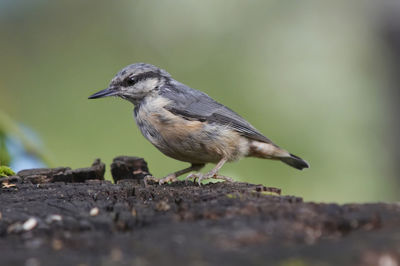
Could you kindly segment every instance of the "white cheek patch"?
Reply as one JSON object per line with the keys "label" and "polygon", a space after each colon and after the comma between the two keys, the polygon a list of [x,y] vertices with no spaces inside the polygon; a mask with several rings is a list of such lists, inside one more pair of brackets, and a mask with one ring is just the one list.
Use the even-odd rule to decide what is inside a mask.
{"label": "white cheek patch", "polygon": [[150,96],[141,107],[141,112],[144,113],[156,113],[161,111],[161,108],[165,107],[166,105],[170,103],[170,100],[166,98],[160,97],[156,97]]}
{"label": "white cheek patch", "polygon": [[138,82],[134,87],[136,90],[145,92],[149,91],[153,89],[159,84],[159,80],[156,78],[149,78]]}

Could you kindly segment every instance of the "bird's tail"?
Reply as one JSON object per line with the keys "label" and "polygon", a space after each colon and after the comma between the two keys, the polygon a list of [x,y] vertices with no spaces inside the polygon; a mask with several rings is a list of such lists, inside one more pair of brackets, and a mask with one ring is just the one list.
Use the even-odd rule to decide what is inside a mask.
{"label": "bird's tail", "polygon": [[297,169],[301,170],[305,168],[309,168],[309,164],[304,160],[299,157],[292,154],[272,143],[268,143],[256,141],[252,141],[250,144],[249,156],[267,159],[279,160]]}
{"label": "bird's tail", "polygon": [[301,170],[305,168],[309,168],[309,164],[304,160],[297,156],[290,153],[288,157],[285,157],[279,158],[281,161],[297,169]]}

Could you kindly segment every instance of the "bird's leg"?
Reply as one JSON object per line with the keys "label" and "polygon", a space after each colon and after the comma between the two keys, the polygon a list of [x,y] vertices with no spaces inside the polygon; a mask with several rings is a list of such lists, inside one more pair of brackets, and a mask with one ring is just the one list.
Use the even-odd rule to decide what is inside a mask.
{"label": "bird's leg", "polygon": [[218,176],[218,172],[221,168],[227,161],[227,158],[222,158],[212,170],[205,174],[199,173],[193,173],[187,176],[185,180],[187,180],[193,178],[195,179],[198,178],[198,182],[199,186],[201,185],[201,181],[204,180],[212,178],[215,179],[221,179],[227,181],[232,182],[234,181],[230,178],[225,176],[219,175]]}
{"label": "bird's leg", "polygon": [[177,177],[192,171],[197,171],[204,167],[206,165],[204,164],[192,164],[190,167],[180,170],[170,174],[163,178],[159,180],[159,184],[161,185],[164,183],[170,182],[174,182],[178,181]]}
{"label": "bird's leg", "polygon": [[149,181],[157,182],[161,185],[165,183],[178,181],[177,177],[192,171],[197,171],[204,167],[206,165],[204,164],[192,164],[190,167],[180,170],[170,174],[163,178],[159,179],[152,176],[147,176],[143,179],[146,185],[148,180]]}

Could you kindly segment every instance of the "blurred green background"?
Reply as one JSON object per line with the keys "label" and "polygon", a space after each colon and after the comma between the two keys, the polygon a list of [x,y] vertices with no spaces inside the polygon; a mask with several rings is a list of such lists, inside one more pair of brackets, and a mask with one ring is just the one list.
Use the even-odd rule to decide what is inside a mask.
{"label": "blurred green background", "polygon": [[[50,161],[50,166],[84,167],[90,165],[94,158],[100,157],[108,166],[116,155],[137,155],[146,159],[153,174],[159,177],[188,165],[166,157],[142,137],[133,120],[131,103],[118,99],[88,100],[89,95],[106,87],[111,79],[122,67],[135,62],[147,62],[165,69],[176,79],[192,87],[203,91],[240,114],[276,143],[307,160],[311,165],[310,169],[298,171],[278,162],[249,158],[226,165],[221,172],[238,180],[282,188],[284,194],[294,194],[308,200],[330,202],[391,201],[399,200],[398,156],[396,102],[393,95],[393,75],[389,74],[393,64],[388,40],[382,33],[387,25],[387,10],[395,10],[388,1],[160,1],[22,1],[0,0],[0,112],[14,123],[21,123],[36,132],[43,144],[41,151]],[[8,128],[3,121],[3,132]]]}

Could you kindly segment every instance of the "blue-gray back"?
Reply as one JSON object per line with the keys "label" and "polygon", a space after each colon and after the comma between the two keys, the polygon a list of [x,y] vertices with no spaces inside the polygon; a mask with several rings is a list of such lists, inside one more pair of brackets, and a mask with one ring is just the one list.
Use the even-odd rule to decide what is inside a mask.
{"label": "blue-gray back", "polygon": [[248,122],[236,113],[227,107],[217,102],[203,92],[193,89],[175,80],[171,79],[169,84],[166,84],[160,91],[161,95],[169,99],[172,103],[165,107],[169,110],[169,111],[177,115],[179,115],[189,120],[193,120],[206,121],[210,123],[215,123],[229,127],[246,137],[252,139],[267,143],[271,143],[273,142],[263,135]]}

